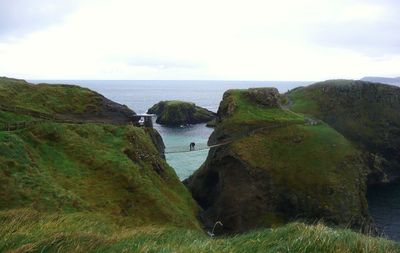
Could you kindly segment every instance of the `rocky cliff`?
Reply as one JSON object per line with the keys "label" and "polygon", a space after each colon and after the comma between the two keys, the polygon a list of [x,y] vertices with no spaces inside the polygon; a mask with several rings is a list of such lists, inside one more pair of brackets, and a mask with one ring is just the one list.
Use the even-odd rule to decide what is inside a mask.
{"label": "rocky cliff", "polygon": [[210,138],[209,144],[224,144],[211,149],[204,165],[189,178],[186,183],[192,194],[204,210],[201,217],[207,227],[219,220],[225,225],[219,233],[232,233],[241,232],[258,227],[272,227],[292,220],[301,219],[314,221],[322,219],[327,223],[365,229],[370,223],[366,199],[365,166],[361,152],[339,132],[323,122],[295,112],[282,108],[280,104],[281,97],[276,89],[229,90],[225,93],[218,112],[219,121],[214,132]]}

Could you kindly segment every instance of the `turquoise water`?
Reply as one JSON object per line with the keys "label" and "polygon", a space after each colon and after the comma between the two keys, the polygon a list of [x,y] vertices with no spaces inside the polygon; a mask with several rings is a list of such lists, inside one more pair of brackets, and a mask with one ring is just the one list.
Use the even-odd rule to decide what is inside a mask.
{"label": "turquoise water", "polygon": [[[163,127],[159,125],[155,125],[155,127],[163,137],[164,142],[166,146],[166,150],[168,153],[168,149],[175,150],[181,150],[182,148],[187,151],[189,150],[189,145],[191,142],[195,142],[197,147],[204,146],[207,142],[209,137],[213,130],[213,129],[205,126],[205,124],[198,124],[192,126],[181,128],[173,128]],[[203,150],[199,151],[166,154],[167,163],[174,168],[179,178],[183,180],[190,176],[196,170],[202,165],[206,158],[209,150]]]}

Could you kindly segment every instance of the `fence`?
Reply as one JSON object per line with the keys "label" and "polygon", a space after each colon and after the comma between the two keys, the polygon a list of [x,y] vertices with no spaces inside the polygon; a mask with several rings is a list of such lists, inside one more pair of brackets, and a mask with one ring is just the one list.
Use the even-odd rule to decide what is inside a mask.
{"label": "fence", "polygon": [[28,109],[18,107],[14,106],[9,106],[0,104],[0,110],[10,112],[21,114],[29,115],[36,118],[45,119],[55,119],[55,117],[53,115]]}
{"label": "fence", "polygon": [[0,123],[0,131],[13,131],[26,128],[30,126],[31,126],[45,122],[45,120],[33,120],[31,121],[14,122],[10,123]]}

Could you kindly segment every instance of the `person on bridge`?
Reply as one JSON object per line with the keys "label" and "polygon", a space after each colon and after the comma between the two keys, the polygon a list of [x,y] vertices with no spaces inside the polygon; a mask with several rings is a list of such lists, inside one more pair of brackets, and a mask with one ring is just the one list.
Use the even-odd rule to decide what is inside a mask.
{"label": "person on bridge", "polygon": [[192,142],[190,144],[190,151],[194,151],[195,149],[195,144],[196,143]]}

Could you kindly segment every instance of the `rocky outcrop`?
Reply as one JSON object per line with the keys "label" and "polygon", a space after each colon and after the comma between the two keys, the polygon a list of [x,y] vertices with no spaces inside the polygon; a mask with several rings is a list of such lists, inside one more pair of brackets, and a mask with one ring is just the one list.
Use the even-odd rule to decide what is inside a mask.
{"label": "rocky outcrop", "polygon": [[147,113],[152,114],[156,114],[157,118],[156,122],[163,125],[175,126],[193,124],[209,122],[215,118],[216,114],[204,108],[197,106],[193,103],[191,103],[180,101],[161,101],[150,108]]}
{"label": "rocky outcrop", "polygon": [[160,155],[165,159],[165,145],[161,136],[158,131],[152,128],[145,128],[146,133],[150,136],[150,138]]}
{"label": "rocky outcrop", "polygon": [[279,103],[280,97],[279,91],[275,88],[251,88],[244,92],[244,94],[252,101],[253,101],[259,105],[267,107],[279,107]]}
{"label": "rocky outcrop", "polygon": [[237,233],[260,227],[270,227],[298,219],[314,221],[321,219],[330,224],[366,229],[371,222],[366,202],[365,165],[361,156],[356,147],[335,130],[322,122],[318,124],[307,124],[307,117],[281,108],[279,104],[279,95],[275,89],[259,89],[255,90],[230,90],[225,93],[218,112],[219,121],[214,132],[209,140],[210,144],[225,143],[211,149],[204,165],[185,182],[193,196],[204,210],[201,217],[206,227],[210,227],[217,221],[221,221],[225,225],[217,233]]}

